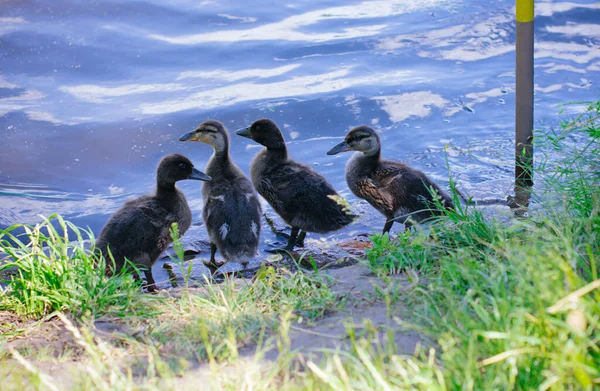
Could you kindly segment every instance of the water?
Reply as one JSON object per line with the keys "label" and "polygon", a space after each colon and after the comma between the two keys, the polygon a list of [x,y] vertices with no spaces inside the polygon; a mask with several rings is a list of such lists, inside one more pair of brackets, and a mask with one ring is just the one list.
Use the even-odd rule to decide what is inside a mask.
{"label": "water", "polygon": [[[426,172],[443,187],[447,186],[446,156],[461,188],[476,198],[503,198],[511,192],[513,167],[515,29],[513,1],[414,0],[354,2],[328,1],[267,2],[170,0],[108,1],[45,0],[29,1],[4,0],[0,12],[0,228],[16,223],[38,223],[41,215],[56,213],[98,234],[107,218],[129,197],[152,191],[157,162],[167,153],[183,153],[202,169],[213,151],[204,144],[178,142],[178,137],[206,119],[219,119],[232,131],[262,117],[271,117],[281,126],[293,158],[314,166],[364,214],[360,222],[329,237],[347,237],[357,233],[379,231],[384,223],[382,216],[350,194],[345,183],[344,169],[348,154],[327,157],[326,153],[353,125],[370,124],[381,131],[384,157],[401,160]],[[562,2],[536,2],[535,127],[556,126],[559,103],[597,99],[600,70],[600,3],[590,0]],[[252,142],[233,135],[231,150],[235,162],[248,174],[250,159],[258,150]],[[180,185],[189,198],[196,222],[201,221],[201,199],[199,183],[192,181]],[[273,239],[266,228],[263,240]],[[574,105],[565,115],[582,109]]]}

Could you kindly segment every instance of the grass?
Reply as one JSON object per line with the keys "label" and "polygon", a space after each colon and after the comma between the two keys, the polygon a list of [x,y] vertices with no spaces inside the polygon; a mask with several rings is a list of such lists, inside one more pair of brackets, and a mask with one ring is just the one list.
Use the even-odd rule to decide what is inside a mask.
{"label": "grass", "polygon": [[588,111],[571,122],[563,123],[559,137],[549,139],[557,149],[565,139],[577,140],[567,145],[569,151],[552,164],[552,171],[541,172],[547,183],[547,196],[554,194],[562,203],[551,202],[552,209],[539,209],[529,220],[515,220],[506,225],[483,217],[481,212],[465,207],[451,213],[428,231],[410,235],[401,235],[392,242],[387,236],[374,238],[375,247],[368,254],[369,263],[376,272],[385,274],[397,270],[412,269],[418,271],[428,282],[403,298],[403,302],[413,310],[415,326],[435,339],[441,348],[440,367],[444,369],[446,386],[455,389],[588,389],[600,387],[600,322],[600,282],[597,270],[600,240],[600,182],[597,169],[600,165],[599,133],[597,127],[600,111],[598,102],[589,106]]}
{"label": "grass", "polygon": [[325,277],[320,275],[309,275],[282,270],[277,273],[273,267],[265,267],[259,271],[253,282],[228,280],[218,286],[209,283],[192,294],[185,293],[181,298],[169,298],[165,303],[170,309],[163,316],[170,319],[175,313],[178,318],[176,325],[161,318],[148,329],[150,338],[159,343],[164,352],[174,352],[173,360],[187,357],[199,361],[223,361],[237,358],[240,347],[255,343],[262,339],[261,335],[266,332],[273,333],[278,327],[281,315],[289,313],[295,321],[310,322],[323,317],[327,312],[335,310],[336,306],[335,298],[328,287]]}
{"label": "grass", "polygon": [[[600,102],[594,102],[583,115],[562,123],[559,130],[540,134],[538,142],[549,155],[536,165],[537,197],[543,204],[530,210],[527,217],[502,222],[485,216],[478,208],[462,205],[426,228],[393,237],[376,235],[364,263],[384,281],[385,289],[375,289],[378,299],[388,306],[386,326],[377,326],[369,320],[347,322],[346,333],[338,337],[346,344],[337,349],[322,349],[312,357],[292,349],[295,328],[314,325],[352,300],[339,301],[331,287],[334,282],[318,271],[308,273],[264,266],[253,280],[229,279],[218,285],[208,281],[200,288],[186,287],[154,296],[139,294],[139,287],[126,275],[106,278],[92,266],[97,262],[84,247],[81,235],[76,243],[67,243],[63,232],[77,229],[56,217],[61,229],[52,231],[50,221],[28,229],[24,242],[5,230],[2,249],[10,258],[7,265],[19,270],[0,297],[0,309],[34,319],[57,316],[72,336],[72,345],[80,349],[71,354],[84,360],[86,367],[73,389],[196,389],[199,384],[218,390],[350,390],[354,389],[477,390],[515,389],[560,390],[590,390],[600,388],[600,281],[597,270],[600,251],[600,134],[598,130]],[[18,326],[0,347],[0,373],[20,388],[51,389],[58,384],[38,369],[40,358],[30,349],[15,349],[13,338],[20,332]],[[422,342],[410,355],[396,344],[396,334],[418,330]],[[107,320],[120,327],[107,338],[94,327],[99,319]],[[275,349],[277,359],[267,362],[264,357]],[[393,279],[392,274],[402,274],[404,279]]]}
{"label": "grass", "polygon": [[[96,316],[106,313],[127,311],[137,300],[144,300],[138,293],[138,286],[128,275],[122,274],[109,279],[104,276],[104,260],[96,257],[93,252],[85,249],[87,240],[94,244],[94,239],[91,233],[82,231],[59,216],[52,216],[35,226],[16,225],[0,232],[0,253],[6,254],[6,258],[0,265],[0,273],[14,274],[5,280],[8,284],[7,292],[0,296],[0,310],[10,310],[22,315],[38,318],[56,311],[70,312],[78,316],[88,315]],[[70,232],[76,235],[77,240],[71,243],[68,238]],[[13,233],[19,229],[24,229],[25,234],[20,236]],[[52,223],[57,222],[58,230]]]}
{"label": "grass", "polygon": [[[12,233],[21,227],[12,227],[3,232],[2,251],[9,256],[0,268],[13,274],[4,279],[8,285],[0,294],[0,309],[19,317],[19,322],[8,323],[5,327],[10,332],[0,339],[0,374],[11,377],[15,367],[6,363],[11,358],[21,363],[30,373],[33,387],[52,388],[52,382],[27,361],[55,363],[63,362],[67,352],[74,361],[85,360],[88,371],[79,380],[83,389],[132,389],[134,382],[146,383],[146,387],[165,387],[163,381],[201,362],[216,364],[236,362],[242,347],[253,344],[266,349],[266,335],[277,335],[283,317],[298,323],[310,324],[337,309],[337,299],[329,289],[330,282],[327,277],[318,273],[308,274],[270,266],[262,267],[252,281],[227,278],[222,284],[215,284],[207,279],[201,288],[189,288],[189,268],[184,268],[185,288],[172,292],[162,292],[157,295],[143,295],[138,283],[126,273],[110,277],[104,275],[104,260],[95,255],[94,249],[86,245],[86,240],[94,241],[93,235],[84,233],[58,216],[53,216],[35,227],[24,226],[25,234],[18,236]],[[16,344],[14,337],[42,331],[41,326],[57,317],[61,319],[54,329],[66,329],[70,336],[66,337],[50,327],[48,340],[60,339],[65,346]],[[96,328],[97,322],[108,322],[115,331],[107,338]],[[183,267],[183,250],[176,239],[175,248],[179,265]],[[76,242],[68,242],[69,231],[76,234]],[[277,346],[274,336],[267,345]],[[104,385],[100,379],[107,379]]]}
{"label": "grass", "polygon": [[582,217],[588,217],[599,205],[598,194],[595,190],[600,182],[600,172],[597,165],[600,160],[600,100],[587,105],[588,109],[573,119],[563,120],[559,128],[550,130],[542,134],[539,138],[540,143],[549,151],[538,170],[548,184],[551,191],[558,186],[568,205],[568,209]]}

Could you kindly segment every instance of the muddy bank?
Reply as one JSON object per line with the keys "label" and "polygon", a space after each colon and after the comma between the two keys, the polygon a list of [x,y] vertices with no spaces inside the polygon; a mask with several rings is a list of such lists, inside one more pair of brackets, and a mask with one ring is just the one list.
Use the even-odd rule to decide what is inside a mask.
{"label": "muddy bank", "polygon": [[[428,345],[427,340],[415,332],[402,327],[402,321],[408,317],[410,310],[397,303],[386,303],[379,293],[391,290],[398,292],[407,292],[413,287],[404,275],[394,275],[384,280],[374,275],[366,265],[360,263],[340,268],[324,268],[320,272],[328,277],[328,283],[339,304],[323,317],[308,323],[297,318],[291,325],[288,335],[290,348],[282,353],[293,352],[293,359],[303,366],[307,360],[319,360],[325,350],[347,350],[351,348],[350,328],[356,336],[368,336],[372,343],[394,344],[399,354],[412,355],[418,345]],[[36,367],[52,377],[52,381],[62,389],[69,389],[82,382],[89,360],[83,347],[79,345],[73,335],[57,317],[51,316],[39,321],[28,321],[6,312],[0,312],[0,326],[4,339],[2,350],[5,354],[14,349],[29,357]],[[94,320],[84,321],[83,325],[93,332],[95,343],[105,343],[115,348],[134,342],[146,343],[157,323],[105,316]],[[215,375],[206,361],[195,357],[181,356],[175,345],[163,344],[160,349],[164,357],[176,357],[187,362],[173,380],[176,389],[199,389],[198,384],[209,384]],[[252,361],[266,368],[282,354],[274,342],[259,346],[254,339],[239,349],[240,360]],[[114,357],[115,366],[134,366],[133,377],[142,379],[145,374],[142,363],[147,359],[140,354],[124,355],[127,350]],[[162,290],[159,295],[177,297],[186,291],[181,288]],[[239,278],[237,285],[252,284],[252,279]],[[202,294],[203,288],[187,290],[191,295]],[[176,328],[177,318],[164,321]],[[18,364],[11,359],[4,362],[18,368]],[[265,338],[275,337],[272,332],[268,332]]]}

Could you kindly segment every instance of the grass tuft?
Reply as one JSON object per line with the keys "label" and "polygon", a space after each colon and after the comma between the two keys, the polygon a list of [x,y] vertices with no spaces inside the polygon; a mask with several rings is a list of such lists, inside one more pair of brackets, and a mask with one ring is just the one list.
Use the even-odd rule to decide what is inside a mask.
{"label": "grass tuft", "polygon": [[461,205],[428,228],[409,235],[402,234],[392,241],[387,236],[375,236],[368,260],[370,266],[376,273],[387,274],[399,269],[412,269],[420,273],[425,283],[399,298],[413,313],[412,322],[441,346],[440,363],[449,389],[589,389],[600,387],[600,283],[597,270],[600,239],[600,174],[599,123],[600,103],[595,103],[573,121],[563,123],[559,136],[545,136],[557,149],[565,152],[560,158],[538,167],[538,175],[544,180],[545,202],[542,208],[532,211],[530,219],[516,219],[507,223],[484,217],[481,211]]}
{"label": "grass tuft", "polygon": [[[71,223],[66,221],[56,214],[40,223],[34,226],[16,225],[0,231],[0,254],[4,253],[6,257],[0,263],[0,274],[7,285],[0,297],[0,310],[9,310],[25,316],[39,318],[56,311],[72,313],[76,316],[90,315],[95,316],[105,313],[127,311],[136,300],[140,300],[139,287],[126,273],[109,278],[105,276],[104,260],[86,248],[86,243],[94,243],[93,235],[89,232],[82,231]],[[73,242],[69,241],[69,234],[74,234],[77,239]],[[19,230],[24,230],[24,234],[14,234]]]}

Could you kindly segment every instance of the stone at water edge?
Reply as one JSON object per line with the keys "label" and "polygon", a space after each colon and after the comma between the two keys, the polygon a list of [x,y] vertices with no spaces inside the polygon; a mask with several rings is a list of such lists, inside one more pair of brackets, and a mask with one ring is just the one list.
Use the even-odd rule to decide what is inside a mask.
{"label": "stone at water edge", "polygon": [[267,255],[266,261],[270,263],[278,263],[282,261],[283,261],[284,258],[282,254],[276,253],[278,254],[272,254],[268,256]]}
{"label": "stone at water edge", "polygon": [[365,255],[365,250],[372,248],[373,244],[369,238],[364,236],[358,236],[354,238],[344,239],[339,241],[338,245],[349,253],[354,255],[363,256]]}

